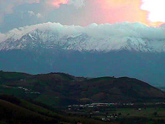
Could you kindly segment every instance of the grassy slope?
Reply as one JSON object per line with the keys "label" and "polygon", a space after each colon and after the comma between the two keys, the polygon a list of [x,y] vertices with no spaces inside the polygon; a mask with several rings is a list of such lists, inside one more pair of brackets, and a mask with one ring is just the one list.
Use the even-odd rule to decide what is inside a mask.
{"label": "grassy slope", "polygon": [[[75,77],[67,74],[61,73],[53,73],[47,74],[31,75],[22,73],[6,72],[0,71],[0,93],[2,93],[16,96],[20,98],[29,98],[41,102],[50,106],[67,105],[72,104],[76,104],[80,102],[84,103],[85,102],[116,102],[145,101],[149,101],[153,100],[158,101],[160,97],[161,99],[165,98],[165,93],[156,88],[153,87],[144,82],[134,79],[125,77],[121,78],[110,77],[92,78],[94,79],[81,78]],[[28,89],[28,91],[24,91],[23,89],[19,89],[20,86]],[[39,95],[33,92],[39,92]]]}

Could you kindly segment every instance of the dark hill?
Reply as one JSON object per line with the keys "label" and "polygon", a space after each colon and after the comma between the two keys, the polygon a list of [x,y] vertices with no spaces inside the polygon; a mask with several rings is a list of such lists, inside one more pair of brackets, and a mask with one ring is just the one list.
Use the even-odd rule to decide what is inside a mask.
{"label": "dark hill", "polygon": [[25,100],[19,99],[13,96],[5,95],[0,95],[0,124],[75,124],[75,123],[80,121],[81,122],[84,124],[107,124],[107,123],[96,120],[91,119],[87,118],[77,117],[79,116],[68,115],[64,113],[50,109],[48,109],[40,105],[37,105],[41,103],[39,103],[35,104]]}
{"label": "dark hill", "polygon": [[0,75],[0,93],[8,94],[16,96],[22,98],[32,99],[36,101],[39,101],[45,104],[53,106],[60,106],[72,104],[76,104],[90,102],[143,102],[147,102],[164,101],[165,96],[165,92],[162,91],[142,81],[133,78],[123,77],[119,78],[111,77],[89,78],[77,77],[62,73],[54,73],[34,75],[20,73],[2,72],[1,70]]}
{"label": "dark hill", "polygon": [[[29,109],[30,107],[30,106],[34,106],[34,105],[27,102],[25,103],[29,105],[30,105],[29,108],[26,108],[23,104],[25,101],[20,100],[11,96],[2,96],[1,94],[0,103],[0,123],[11,124],[46,124],[53,123],[58,124],[58,122],[57,118],[53,118],[49,116],[41,114],[40,113]],[[19,103],[14,102],[16,101],[19,101]],[[41,109],[45,110],[44,108]],[[37,108],[36,109],[37,111]]]}

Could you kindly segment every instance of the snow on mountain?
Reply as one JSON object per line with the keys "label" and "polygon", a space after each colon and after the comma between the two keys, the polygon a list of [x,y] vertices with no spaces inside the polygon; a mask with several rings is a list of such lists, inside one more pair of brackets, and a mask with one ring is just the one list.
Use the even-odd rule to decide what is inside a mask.
{"label": "snow on mountain", "polygon": [[0,34],[0,50],[24,49],[32,49],[37,47],[44,48],[54,48],[59,47],[66,50],[89,51],[102,51],[106,52],[114,50],[127,50],[131,51],[152,52],[165,52],[165,26],[157,27],[149,27],[139,23],[127,23],[105,24],[97,25],[99,24],[92,24],[86,27],[76,26],[73,25],[71,26],[62,25],[58,23],[51,23],[50,22],[46,23],[23,27],[16,29],[10,31],[5,34]]}

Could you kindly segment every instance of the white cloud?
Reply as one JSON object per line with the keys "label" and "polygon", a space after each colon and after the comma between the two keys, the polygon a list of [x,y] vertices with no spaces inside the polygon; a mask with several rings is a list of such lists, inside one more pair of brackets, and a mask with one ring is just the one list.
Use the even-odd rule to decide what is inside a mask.
{"label": "white cloud", "polygon": [[[62,34],[67,35],[84,33],[87,34],[92,37],[97,38],[105,38],[114,36],[117,37],[136,37],[152,39],[165,39],[165,30],[164,26],[158,27],[149,27],[140,23],[131,23],[125,22],[121,23],[109,24],[95,24],[95,23],[85,27],[80,26],[76,26],[72,25],[73,26],[63,25],[59,23],[53,23],[49,22],[47,23],[39,24],[35,25],[16,28],[8,32],[22,32],[23,35],[25,31],[26,33],[36,29],[45,30],[57,31]],[[37,15],[32,11],[27,12],[32,15]],[[38,16],[40,16],[39,14]]]}
{"label": "white cloud", "polygon": [[35,15],[39,18],[43,17],[42,16],[42,14],[38,13]]}
{"label": "white cloud", "polygon": [[153,22],[165,22],[165,16],[163,16],[165,11],[165,6],[164,8],[165,2],[165,0],[142,0],[143,3],[141,7],[142,9],[147,11],[149,12],[149,16],[148,19]]}
{"label": "white cloud", "polygon": [[32,11],[28,11],[29,16],[34,16],[38,18],[41,18],[42,16],[42,14],[40,13],[36,13]]}
{"label": "white cloud", "polygon": [[32,11],[28,11],[29,16],[35,16],[35,13]]}

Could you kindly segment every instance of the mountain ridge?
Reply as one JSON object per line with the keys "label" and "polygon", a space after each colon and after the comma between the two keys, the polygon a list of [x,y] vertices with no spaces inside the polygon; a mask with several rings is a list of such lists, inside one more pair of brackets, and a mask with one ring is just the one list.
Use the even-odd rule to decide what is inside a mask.
{"label": "mountain ridge", "polygon": [[165,75],[165,71],[163,70],[165,61],[165,26],[155,27],[149,27],[139,23],[124,23],[108,24],[92,24],[86,27],[76,26],[72,25],[72,26],[63,25],[58,23],[48,23],[40,24],[18,28],[19,29],[14,29],[4,34],[0,34],[0,70],[9,71],[18,71],[22,72],[35,74],[40,73],[59,72],[63,72],[78,76],[93,77],[104,76],[108,75],[120,77],[124,76],[133,77],[146,81],[153,85],[158,86],[164,86]]}
{"label": "mountain ridge", "polygon": [[144,52],[165,52],[165,30],[164,26],[155,28],[153,27],[148,27],[142,24],[138,23],[129,23],[105,24],[100,25],[92,24],[86,27],[76,26],[70,26],[62,25],[58,23],[49,23],[51,22],[47,23],[23,27],[16,29],[14,29],[5,34],[1,35],[0,40],[1,38],[0,45],[0,50],[26,49],[34,49],[38,47],[42,47],[47,49],[54,48],[58,47],[65,50],[86,51],[94,51],[105,52],[125,50],[131,51]]}

